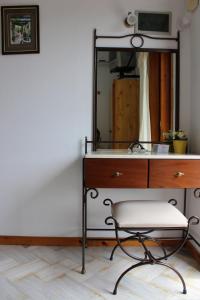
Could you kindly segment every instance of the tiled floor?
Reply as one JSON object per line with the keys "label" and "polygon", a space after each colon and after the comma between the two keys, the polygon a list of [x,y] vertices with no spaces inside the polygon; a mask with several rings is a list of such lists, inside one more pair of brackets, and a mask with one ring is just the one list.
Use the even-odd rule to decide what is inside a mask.
{"label": "tiled floor", "polygon": [[[94,299],[139,300],[200,300],[200,266],[185,251],[170,259],[169,263],[177,268],[181,273],[185,279],[188,291],[187,295],[181,294],[182,286],[180,281],[176,274],[169,269],[159,266],[143,266],[128,273],[122,280],[119,286],[117,296],[112,295],[112,291],[116,280],[123,270],[132,265],[132,260],[124,255],[120,250],[117,251],[113,261],[109,261],[110,248],[91,248],[87,249],[87,273],[84,275],[80,274],[81,266],[81,248],[47,247],[0,246],[0,300],[23,300],[27,299],[42,300],[85,300]],[[135,253],[140,252],[139,248],[134,248]]]}

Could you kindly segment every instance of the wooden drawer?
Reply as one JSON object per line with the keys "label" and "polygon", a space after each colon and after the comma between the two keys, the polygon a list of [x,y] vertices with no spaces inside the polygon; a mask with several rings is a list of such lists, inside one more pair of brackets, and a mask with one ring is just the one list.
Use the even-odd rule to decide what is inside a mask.
{"label": "wooden drawer", "polygon": [[148,160],[144,159],[140,160],[134,159],[105,159],[101,158],[95,159],[89,159],[85,158],[84,161],[84,178],[86,187],[107,188],[147,188],[148,180]]}
{"label": "wooden drawer", "polygon": [[150,160],[150,167],[149,184],[149,188],[195,188],[200,186],[200,160],[171,160]]}

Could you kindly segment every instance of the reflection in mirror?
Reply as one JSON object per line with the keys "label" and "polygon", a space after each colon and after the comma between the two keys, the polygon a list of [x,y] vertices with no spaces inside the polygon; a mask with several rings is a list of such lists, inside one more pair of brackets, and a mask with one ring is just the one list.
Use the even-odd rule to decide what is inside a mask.
{"label": "reflection in mirror", "polygon": [[[176,54],[167,51],[161,52],[137,52],[133,50],[117,50],[113,49],[104,51],[102,49],[97,51],[97,110],[96,114],[97,120],[97,137],[98,141],[131,141],[135,140],[146,141],[158,141],[162,140],[162,132],[175,128],[175,90],[176,76],[175,72],[176,68]],[[100,148],[127,148],[129,144],[102,144]]]}

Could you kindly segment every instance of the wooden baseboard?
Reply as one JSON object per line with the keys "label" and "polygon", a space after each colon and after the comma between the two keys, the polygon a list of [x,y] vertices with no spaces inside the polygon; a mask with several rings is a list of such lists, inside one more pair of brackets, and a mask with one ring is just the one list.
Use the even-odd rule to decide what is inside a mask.
{"label": "wooden baseboard", "polygon": [[[36,246],[66,246],[77,247],[81,246],[81,238],[79,237],[46,237],[26,236],[0,236],[0,245],[15,245]],[[88,241],[88,246],[93,247],[107,246],[111,247],[115,245],[117,241],[113,238],[89,238]],[[161,244],[164,246],[172,246],[176,244],[178,242],[175,240],[161,240]],[[127,246],[135,246],[135,247],[139,246],[139,242],[135,241],[129,241],[125,243],[123,243]],[[152,241],[147,241],[147,245],[150,246],[157,246],[157,243],[156,243]]]}
{"label": "wooden baseboard", "polygon": [[[0,245],[12,245],[35,246],[53,246],[76,247],[81,247],[81,237],[44,237],[22,236],[0,236]],[[107,246],[111,247],[115,245],[116,243],[115,239],[109,238],[89,238],[88,241],[88,246],[93,247]],[[186,247],[190,252],[193,258],[200,264],[200,252],[193,246],[191,242],[187,242]],[[161,244],[164,246],[175,246],[178,242],[178,240],[160,240]],[[133,246],[137,247],[140,244],[136,241],[127,241],[125,246]],[[156,242],[151,241],[147,241],[147,246],[157,246]]]}
{"label": "wooden baseboard", "polygon": [[[96,247],[105,246],[112,247],[116,245],[116,240],[112,238],[108,239],[109,238],[92,238],[88,240],[88,246],[92,247]],[[179,242],[176,240],[160,240],[160,243],[164,246],[169,246],[169,247],[177,244]],[[123,245],[128,246],[138,247],[142,245],[137,241],[133,240],[135,241],[128,241],[123,243]],[[158,244],[156,242],[152,241],[146,241],[146,245],[147,245],[150,247],[158,246]]]}
{"label": "wooden baseboard", "polygon": [[81,246],[81,239],[77,237],[45,237],[27,236],[0,236],[0,245],[15,245],[34,246],[72,246],[74,247]]}

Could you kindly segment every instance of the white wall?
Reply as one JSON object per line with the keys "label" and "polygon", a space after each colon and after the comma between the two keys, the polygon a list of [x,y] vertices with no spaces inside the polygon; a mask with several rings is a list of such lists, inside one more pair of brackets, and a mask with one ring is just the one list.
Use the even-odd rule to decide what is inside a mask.
{"label": "white wall", "polygon": [[[199,101],[200,93],[200,60],[199,56],[200,50],[200,41],[199,37],[200,19],[200,6],[193,15],[192,22],[190,38],[191,37],[190,43],[191,47],[191,94],[188,100],[191,106],[191,150],[196,153],[200,153],[200,99]],[[200,216],[200,199],[195,199],[191,190],[191,195],[188,212],[188,216],[195,215]],[[200,241],[200,225],[193,227],[193,233],[196,238]]]}
{"label": "white wall", "polygon": [[[81,219],[81,159],[82,147],[81,143],[85,135],[91,137],[92,127],[92,98],[93,28],[105,33],[110,32],[120,33],[126,31],[123,21],[129,10],[139,9],[154,10],[169,10],[173,12],[173,33],[176,33],[175,25],[177,17],[183,13],[183,0],[83,0],[52,0],[24,1],[14,0],[4,1],[0,0],[0,4],[4,5],[21,4],[40,4],[40,14],[41,53],[37,55],[20,55],[0,56],[0,235],[80,236]],[[101,197],[108,195],[117,199],[138,197],[143,198],[162,198],[166,199],[175,195],[173,191],[114,191],[102,191]],[[92,205],[89,210],[92,216],[90,223],[97,224],[101,216],[101,203],[92,199]],[[182,95],[182,111],[188,102],[188,96]],[[194,102],[193,111],[198,119],[198,104]],[[174,191],[177,198],[182,198],[182,192]],[[182,88],[186,84],[184,75],[182,75]],[[183,60],[186,60],[187,48],[183,52]],[[198,98],[198,83],[196,83],[196,102]]]}

